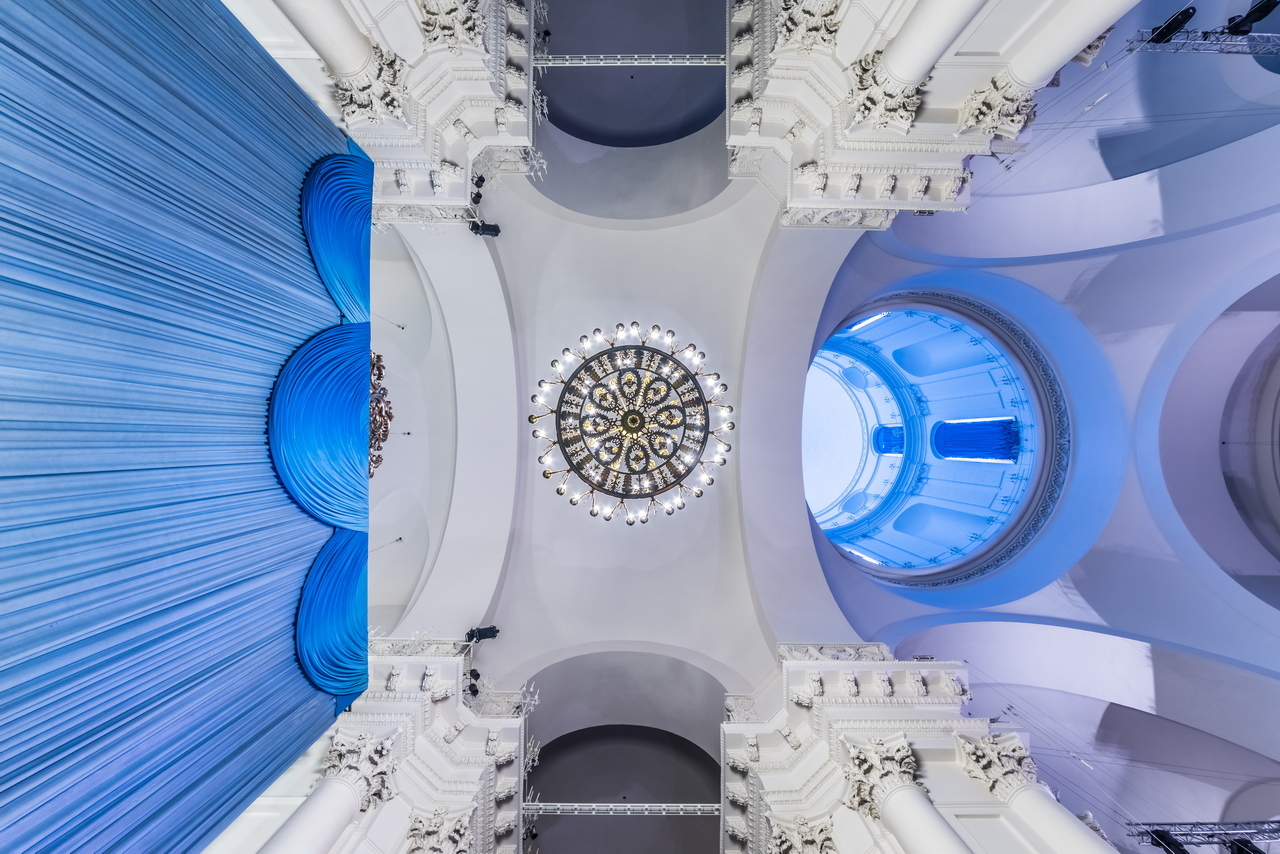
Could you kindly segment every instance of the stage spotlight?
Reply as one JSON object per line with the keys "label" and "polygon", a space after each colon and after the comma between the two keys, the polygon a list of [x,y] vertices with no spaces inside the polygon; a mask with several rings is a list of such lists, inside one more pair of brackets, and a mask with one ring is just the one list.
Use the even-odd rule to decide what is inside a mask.
{"label": "stage spotlight", "polygon": [[482,193],[476,190],[471,196],[471,201],[473,205],[479,205],[482,200]]}
{"label": "stage spotlight", "polygon": [[478,175],[474,177],[473,182],[474,186],[478,189],[480,189],[484,187],[486,180],[483,175]]}
{"label": "stage spotlight", "polygon": [[477,642],[482,640],[493,639],[497,637],[499,633],[499,629],[495,626],[491,626],[485,627],[480,627],[469,629],[464,638],[469,642]]}
{"label": "stage spotlight", "polygon": [[480,677],[480,672],[474,668],[469,671],[468,675],[472,681],[477,681]]}
{"label": "stage spotlight", "polygon": [[1229,854],[1265,854],[1262,850],[1250,840],[1242,838],[1237,838],[1230,841],[1227,847]]}
{"label": "stage spotlight", "polygon": [[1231,35],[1249,35],[1254,24],[1258,23],[1272,13],[1280,4],[1280,0],[1257,0],[1244,15],[1230,17],[1225,32]]}
{"label": "stage spotlight", "polygon": [[487,223],[483,221],[472,221],[469,225],[471,232],[479,236],[486,237],[498,237],[501,232],[500,228],[497,224]]}
{"label": "stage spotlight", "polygon": [[1161,44],[1168,43],[1176,34],[1182,31],[1196,13],[1196,8],[1192,5],[1176,13],[1168,19],[1159,27],[1154,30],[1148,43]]}
{"label": "stage spotlight", "polygon": [[1177,841],[1168,830],[1154,829],[1150,831],[1152,842],[1158,850],[1169,852],[1169,854],[1190,854],[1187,850],[1181,843]]}
{"label": "stage spotlight", "polygon": [[477,685],[473,683],[467,686],[465,690],[473,697],[477,697],[479,693],[479,689]]}

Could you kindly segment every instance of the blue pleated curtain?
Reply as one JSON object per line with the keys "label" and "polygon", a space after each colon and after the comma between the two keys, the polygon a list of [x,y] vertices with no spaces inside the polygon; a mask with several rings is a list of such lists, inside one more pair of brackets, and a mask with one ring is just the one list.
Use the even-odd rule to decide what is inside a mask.
{"label": "blue pleated curtain", "polygon": [[304,577],[333,531],[292,502],[274,475],[265,435],[267,402],[277,374],[295,348],[342,318],[316,273],[299,222],[299,189],[312,162],[348,149],[340,133],[215,0],[0,0],[0,852],[198,851],[333,722],[333,700],[306,681],[294,655],[294,620]]}

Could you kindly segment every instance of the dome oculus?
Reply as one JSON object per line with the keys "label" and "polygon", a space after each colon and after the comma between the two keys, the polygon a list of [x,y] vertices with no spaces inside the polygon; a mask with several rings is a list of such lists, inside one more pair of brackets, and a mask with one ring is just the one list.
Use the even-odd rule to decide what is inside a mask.
{"label": "dome oculus", "polygon": [[[539,410],[529,417],[531,424],[550,416],[555,426],[554,436],[538,428],[533,437],[549,442],[538,461],[545,464],[558,452],[565,468],[543,470],[544,478],[561,477],[555,491],[563,496],[569,489],[569,480],[575,476],[585,489],[569,498],[571,505],[588,499],[591,516],[623,514],[628,524],[648,521],[650,513],[662,509],[669,515],[685,506],[685,496],[701,497],[704,486],[712,484],[711,466],[725,464],[730,446],[720,436],[735,427],[724,419],[733,409],[719,400],[727,390],[717,374],[702,370],[704,355],[691,344],[680,347],[670,329],[664,335],[658,325],[644,331],[637,322],[628,327],[619,323],[608,337],[599,329],[580,338],[580,348],[563,350],[564,361],[551,362],[557,378],[539,381],[540,392],[531,398]],[[557,386],[561,388],[554,407],[546,403],[546,393]],[[626,504],[629,499],[644,502],[638,511]],[[565,377],[565,372],[575,360],[582,362]],[[696,474],[692,485],[685,481]]]}
{"label": "dome oculus", "polygon": [[1024,333],[985,306],[945,294],[915,293],[883,300],[855,316],[827,340],[813,358],[806,384],[802,446],[806,500],[820,530],[859,568],[886,581],[915,586],[949,585],[987,573],[1007,561],[1038,532],[1061,491],[1070,446],[1065,408],[1058,385],[1041,353]]}

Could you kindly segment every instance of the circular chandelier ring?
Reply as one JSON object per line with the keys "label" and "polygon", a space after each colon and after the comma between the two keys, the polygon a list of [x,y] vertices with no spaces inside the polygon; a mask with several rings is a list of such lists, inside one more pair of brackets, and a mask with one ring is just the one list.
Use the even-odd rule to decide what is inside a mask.
{"label": "circular chandelier ring", "polygon": [[[671,515],[686,506],[686,496],[702,497],[704,487],[714,484],[711,468],[725,465],[731,445],[722,437],[736,426],[725,418],[734,408],[722,400],[728,389],[718,374],[704,369],[705,355],[692,344],[680,345],[673,331],[655,325],[646,329],[635,321],[628,326],[619,322],[609,335],[598,328],[579,339],[579,348],[564,348],[561,359],[551,361],[554,378],[539,381],[539,392],[531,398],[537,410],[528,417],[531,424],[550,417],[555,430],[534,429],[534,437],[547,443],[537,459],[544,465],[558,457],[563,467],[544,469],[543,478],[559,478],[556,494],[566,495],[574,478],[582,485],[569,499],[572,506],[587,502],[590,514],[608,520],[622,514],[628,525],[647,522],[657,511]],[[554,404],[547,397],[559,387]]]}

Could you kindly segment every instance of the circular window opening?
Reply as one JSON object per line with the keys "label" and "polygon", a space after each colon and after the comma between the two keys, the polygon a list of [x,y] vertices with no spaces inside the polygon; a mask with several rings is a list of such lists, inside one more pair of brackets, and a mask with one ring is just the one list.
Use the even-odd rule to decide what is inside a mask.
{"label": "circular window opening", "polygon": [[944,294],[916,293],[879,300],[851,317],[818,350],[809,369],[804,402],[802,448],[806,500],[819,529],[851,562],[875,577],[898,584],[933,586],[957,583],[995,570],[1029,542],[1045,521],[1065,478],[1069,438],[1061,391],[1038,347],[1006,318],[974,302]]}

